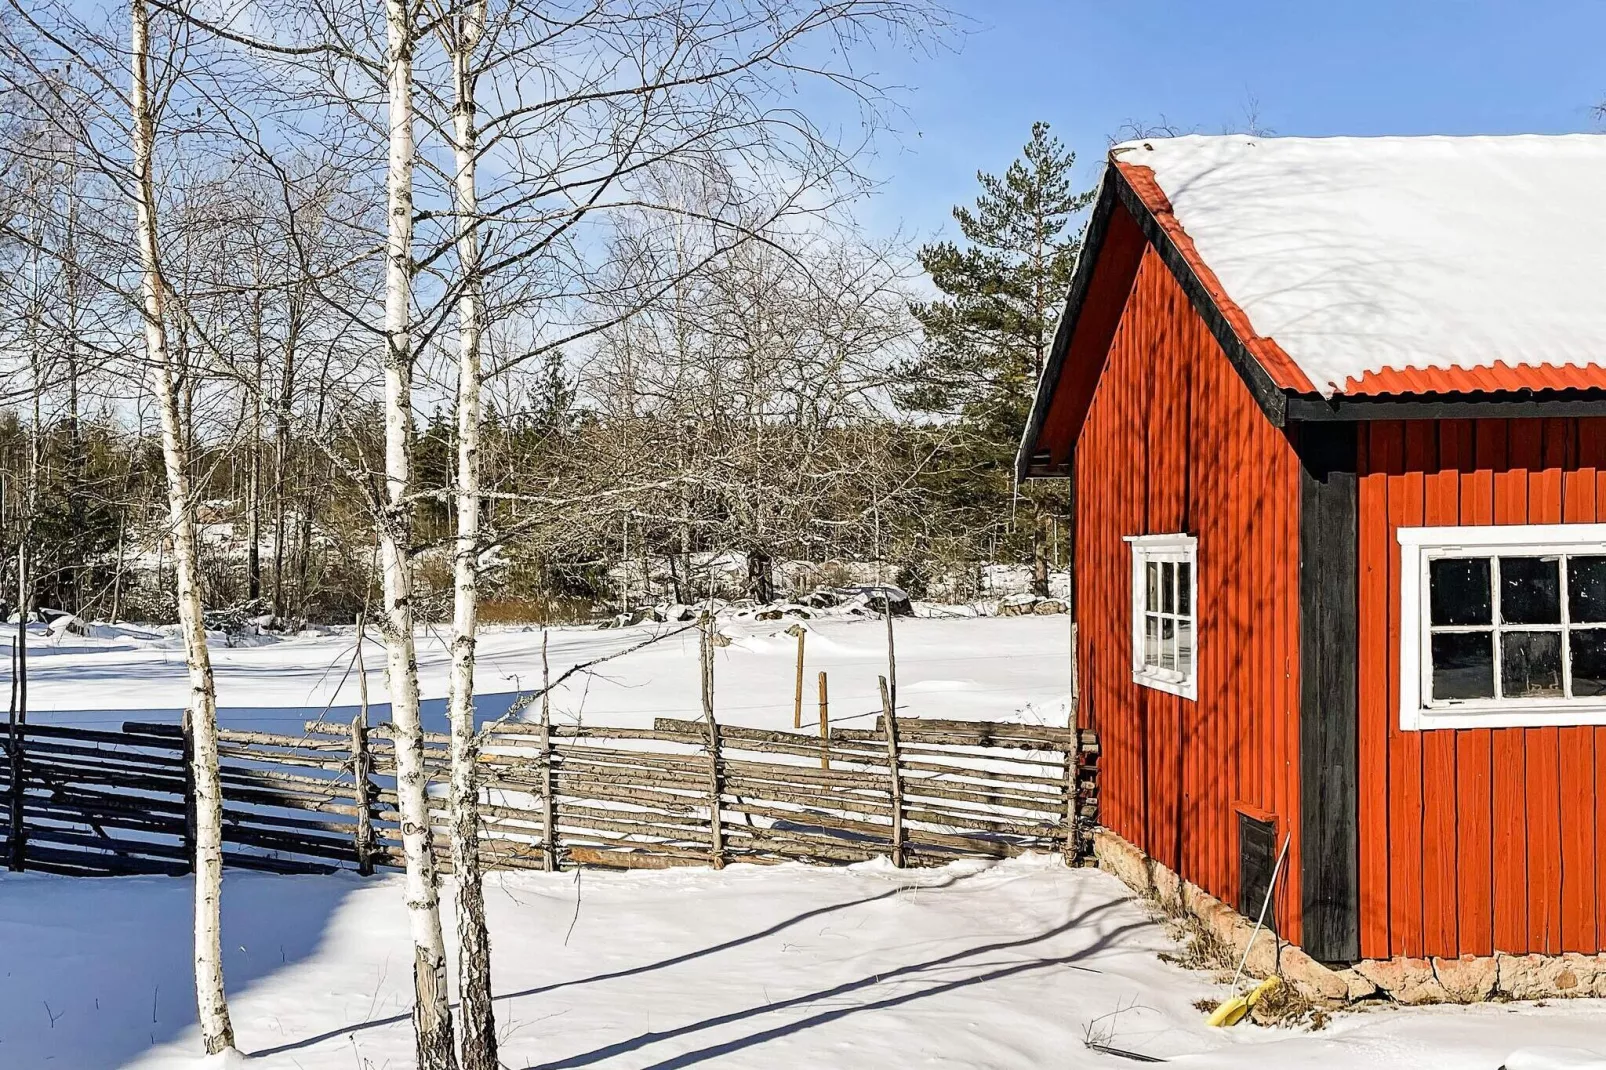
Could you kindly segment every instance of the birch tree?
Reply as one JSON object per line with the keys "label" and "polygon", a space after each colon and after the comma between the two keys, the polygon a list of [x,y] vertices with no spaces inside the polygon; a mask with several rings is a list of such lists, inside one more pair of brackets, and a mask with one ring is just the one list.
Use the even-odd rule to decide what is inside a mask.
{"label": "birch tree", "polygon": [[205,631],[197,570],[196,514],[190,491],[188,443],[181,420],[173,357],[167,333],[166,294],[162,275],[157,198],[153,173],[155,130],[150,82],[150,24],[145,0],[130,0],[129,43],[131,78],[129,94],[134,203],[139,254],[145,351],[159,408],[180,621],[191,692],[186,718],[192,741],[195,821],[194,974],[199,1019],[206,1053],[214,1054],[234,1048],[234,1037],[225,996],[221,954],[222,800],[219,774],[215,687]]}

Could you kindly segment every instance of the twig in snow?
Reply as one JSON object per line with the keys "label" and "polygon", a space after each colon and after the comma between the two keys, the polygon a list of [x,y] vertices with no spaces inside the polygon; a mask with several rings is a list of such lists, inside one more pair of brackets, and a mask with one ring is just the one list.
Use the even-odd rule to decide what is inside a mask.
{"label": "twig in snow", "polygon": [[579,916],[581,901],[581,875],[583,870],[577,867],[575,871],[576,898],[574,913],[564,939],[563,946],[567,946]]}

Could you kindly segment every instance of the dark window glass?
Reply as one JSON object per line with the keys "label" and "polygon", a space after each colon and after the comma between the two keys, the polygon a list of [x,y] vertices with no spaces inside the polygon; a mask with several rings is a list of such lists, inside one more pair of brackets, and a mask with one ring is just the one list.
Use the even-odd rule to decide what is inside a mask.
{"label": "dark window glass", "polygon": [[1434,700],[1494,698],[1493,648],[1489,631],[1468,633],[1442,633],[1431,635],[1432,669],[1432,692]]}
{"label": "dark window glass", "polygon": [[1491,624],[1490,560],[1486,558],[1440,558],[1429,561],[1431,623],[1436,626]]}
{"label": "dark window glass", "polygon": [[1178,643],[1177,648],[1177,670],[1185,675],[1191,674],[1193,668],[1193,625],[1191,621],[1186,619],[1180,619],[1177,624]]}
{"label": "dark window glass", "polygon": [[1175,619],[1168,617],[1161,618],[1160,668],[1171,671],[1175,666]]}
{"label": "dark window glass", "polygon": [[1573,629],[1570,636],[1573,697],[1597,697],[1606,695],[1606,628]]}
{"label": "dark window glass", "polygon": [[1184,615],[1190,615],[1192,611],[1191,600],[1192,592],[1191,588],[1192,584],[1191,567],[1190,563],[1182,562],[1177,564],[1177,612]]}
{"label": "dark window glass", "polygon": [[1560,623],[1560,563],[1557,557],[1501,557],[1500,562],[1501,586],[1501,620],[1506,623]]}
{"label": "dark window glass", "polygon": [[1560,632],[1518,632],[1502,633],[1501,679],[1503,696],[1510,698],[1563,697],[1561,638]]}
{"label": "dark window glass", "polygon": [[1159,617],[1152,615],[1145,615],[1144,665],[1157,666],[1159,662]]}
{"label": "dark window glass", "polygon": [[1164,562],[1161,567],[1161,608],[1163,612],[1170,613],[1175,611],[1175,602],[1174,598],[1176,569],[1174,562]]}
{"label": "dark window glass", "polygon": [[1568,559],[1569,617],[1574,622],[1606,622],[1606,556],[1575,556]]}
{"label": "dark window glass", "polygon": [[1148,561],[1145,569],[1146,581],[1146,600],[1145,607],[1148,611],[1153,612],[1159,609],[1159,595],[1158,562]]}

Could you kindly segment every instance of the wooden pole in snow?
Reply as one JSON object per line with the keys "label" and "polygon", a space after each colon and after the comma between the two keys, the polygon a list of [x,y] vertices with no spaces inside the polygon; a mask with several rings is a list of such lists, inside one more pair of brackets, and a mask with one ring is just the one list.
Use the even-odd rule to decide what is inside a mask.
{"label": "wooden pole in snow", "polygon": [[22,871],[25,865],[25,848],[24,809],[25,787],[23,753],[24,744],[17,716],[17,643],[12,641],[12,688],[7,751],[9,759],[9,856],[8,865],[12,871]]}
{"label": "wooden pole in snow", "polygon": [[890,596],[887,587],[883,584],[881,591],[883,599],[886,627],[888,670],[887,682],[890,702],[895,708],[897,700],[897,679],[893,623]]}
{"label": "wooden pole in snow", "polygon": [[369,699],[363,651],[365,631],[365,612],[360,610],[356,616],[355,662],[359,694],[359,710],[351,725],[351,743],[354,784],[354,802],[357,813],[354,845],[360,875],[371,875],[374,870],[372,858],[375,842],[372,821],[372,792],[371,775],[373,764],[368,744]]}
{"label": "wooden pole in snow", "polygon": [[820,762],[822,770],[829,770],[830,766],[829,753],[829,739],[828,692],[827,675],[826,671],[820,671],[818,677],[819,723],[818,727],[821,744]]}
{"label": "wooden pole in snow", "polygon": [[879,677],[879,688],[883,711],[883,723],[886,742],[889,772],[891,807],[891,858],[895,867],[903,868],[905,862],[904,853],[903,808],[895,712],[886,677]]}
{"label": "wooden pole in snow", "polygon": [[794,729],[800,730],[802,726],[802,716],[805,652],[805,643],[807,632],[803,627],[797,626],[797,650],[795,684],[794,719]]}
{"label": "wooden pole in snow", "polygon": [[725,862],[722,825],[718,727],[715,717],[713,703],[713,645],[710,637],[714,627],[714,619],[710,613],[700,634],[702,701],[705,719],[709,765],[711,852],[711,863],[715,869],[722,869]]}
{"label": "wooden pole in snow", "polygon": [[558,867],[552,770],[553,751],[550,728],[550,671],[548,655],[548,632],[543,624],[542,639],[542,690],[540,736],[541,797],[543,840],[543,866],[546,871],[555,871]]}

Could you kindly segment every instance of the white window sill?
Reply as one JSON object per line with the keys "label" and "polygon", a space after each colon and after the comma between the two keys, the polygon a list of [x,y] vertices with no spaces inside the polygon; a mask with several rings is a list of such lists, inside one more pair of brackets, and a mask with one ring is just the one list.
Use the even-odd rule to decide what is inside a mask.
{"label": "white window sill", "polygon": [[1190,700],[1197,700],[1197,683],[1195,678],[1182,678],[1175,676],[1161,676],[1135,670],[1132,673],[1132,679],[1135,684],[1175,695]]}
{"label": "white window sill", "polygon": [[1402,711],[1401,730],[1412,730],[1570,726],[1606,725],[1606,701],[1579,702],[1489,703],[1488,705],[1468,704]]}

